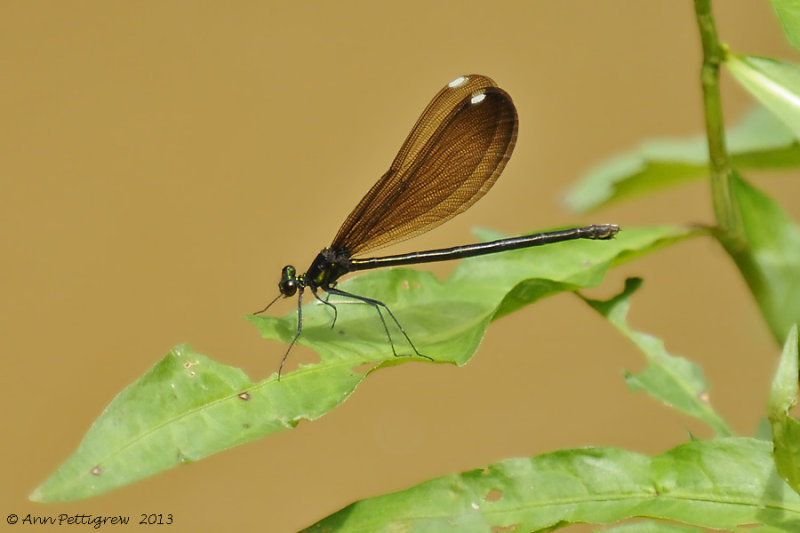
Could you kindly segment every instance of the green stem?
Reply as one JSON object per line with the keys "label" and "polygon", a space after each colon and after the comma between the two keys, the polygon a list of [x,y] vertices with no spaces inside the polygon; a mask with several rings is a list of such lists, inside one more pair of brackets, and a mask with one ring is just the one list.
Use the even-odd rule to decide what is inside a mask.
{"label": "green stem", "polygon": [[744,242],[740,214],[731,191],[731,181],[733,172],[726,146],[719,82],[719,68],[725,57],[726,49],[719,41],[711,8],[711,0],[694,0],[695,12],[702,44],[703,56],[701,75],[706,132],[708,142],[712,198],[715,217],[723,238],[727,245],[742,246]]}

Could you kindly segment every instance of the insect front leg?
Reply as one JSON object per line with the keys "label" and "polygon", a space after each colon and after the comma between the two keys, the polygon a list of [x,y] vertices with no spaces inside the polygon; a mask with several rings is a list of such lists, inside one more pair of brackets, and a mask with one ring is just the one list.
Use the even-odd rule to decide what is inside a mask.
{"label": "insect front leg", "polygon": [[373,299],[357,295],[340,290],[332,287],[326,289],[330,294],[350,298],[372,306],[376,311],[380,319],[395,357],[399,356],[396,351],[391,335],[381,310],[382,307],[389,315],[408,342],[417,356],[433,361],[432,358],[419,352],[419,351],[411,340],[398,320],[386,304],[378,300]]}
{"label": "insect front leg", "polygon": [[321,299],[316,290],[316,287],[312,287],[312,293],[317,300],[323,304],[333,309],[334,317],[330,327],[333,329],[335,325],[336,321],[338,317],[338,311],[335,305],[332,304],[328,301],[329,293],[326,289],[325,299],[322,298]]}

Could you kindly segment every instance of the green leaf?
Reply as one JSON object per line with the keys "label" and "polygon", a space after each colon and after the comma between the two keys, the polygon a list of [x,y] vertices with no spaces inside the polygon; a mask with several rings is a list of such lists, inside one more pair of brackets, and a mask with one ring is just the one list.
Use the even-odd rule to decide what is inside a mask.
{"label": "green leaf", "polygon": [[800,49],[800,0],[771,0],[773,6],[781,22],[784,31],[790,43],[795,47]]}
{"label": "green leaf", "polygon": [[725,63],[731,73],[743,87],[749,91],[758,101],[768,109],[790,129],[796,138],[800,140],[800,66],[772,59],[749,56],[729,55]]}
{"label": "green leaf", "polygon": [[[361,304],[346,305],[332,299],[340,311],[335,329],[331,329],[331,309],[313,301],[303,308],[303,331],[299,341],[319,352],[322,362],[303,366],[277,380],[275,374],[256,384],[240,370],[214,362],[184,346],[177,347],[144,376],[120,393],[92,426],[77,451],[30,497],[38,501],[70,500],[92,496],[277,431],[292,428],[302,420],[315,420],[344,401],[372,369],[423,359],[394,356],[374,308]],[[665,227],[628,229],[611,241],[576,241],[464,260],[446,283],[427,272],[404,269],[377,271],[346,280],[338,287],[353,293],[380,298],[389,305],[419,349],[441,363],[465,364],[477,348],[489,322],[503,305],[517,306],[552,293],[552,286],[565,291],[597,284],[609,266],[698,233],[693,229]],[[295,311],[286,317],[248,317],[266,337],[290,341],[296,330],[297,318]],[[412,351],[394,326],[391,331],[400,354]],[[525,287],[538,283],[551,286],[551,290],[533,296]],[[515,294],[513,305],[503,303],[508,294]]]}
{"label": "green leaf", "polygon": [[630,297],[641,285],[642,279],[626,279],[624,292],[607,301],[600,301],[583,298],[589,305],[608,319],[616,328],[633,342],[646,356],[649,366],[639,374],[625,373],[627,385],[633,390],[640,390],[673,407],[708,424],[719,436],[731,436],[733,432],[726,422],[714,411],[709,402],[708,385],[699,366],[684,358],[670,355],[665,349],[663,341],[650,335],[633,330],[625,320],[630,306]]}
{"label": "green leaf", "polygon": [[[500,253],[464,260],[445,283],[428,272],[406,269],[383,270],[351,278],[337,286],[350,293],[380,299],[390,308],[420,351],[438,361],[464,365],[475,351],[489,322],[516,309],[558,292],[593,286],[599,283],[609,267],[686,238],[700,234],[703,230],[671,227],[623,229],[612,241],[583,240]],[[331,329],[332,312],[323,305],[316,303],[303,307],[303,331],[298,341],[319,353],[323,364],[345,358],[351,366],[367,363],[378,363],[384,366],[405,362],[406,358],[395,359],[374,307],[330,297],[330,302],[338,306],[338,318],[335,328]],[[297,328],[296,312],[281,318],[262,316],[249,318],[265,337],[290,342]],[[411,349],[387,315],[386,320],[398,353],[412,353]],[[481,231],[481,238],[500,238],[499,234]]]}
{"label": "green leaf", "polygon": [[505,460],[483,469],[434,479],[404,491],[359,501],[320,521],[305,531],[367,532],[388,531],[419,532],[438,532],[537,531],[580,523],[605,524],[638,517],[677,521],[698,527],[730,529],[747,524],[762,524],[795,532],[800,525],[800,497],[776,477],[770,443],[744,437],[689,442],[655,458],[611,448],[593,448],[561,451],[536,457]]}
{"label": "green leaf", "polygon": [[663,522],[646,521],[648,522],[636,522],[600,530],[604,533],[703,533],[702,529],[686,526]]}
{"label": "green leaf", "polygon": [[78,449],[48,480],[30,495],[31,500],[42,502],[72,500],[96,495],[178,465],[193,462],[217,452],[296,425],[302,420],[313,420],[340,403],[342,391],[351,391],[361,379],[346,368],[329,368],[324,380],[300,371],[283,379],[277,387],[271,378],[255,384],[240,369],[220,364],[181,345],[176,348],[137,381],[123,390],[108,406],[87,433]]}
{"label": "green leaf", "polygon": [[795,225],[781,207],[770,198],[749,184],[734,171],[731,189],[740,211],[747,246],[743,248],[735,242],[728,241],[723,233],[716,236],[734,260],[752,292],[773,335],[778,342],[782,343],[792,326],[800,321],[800,236]]}
{"label": "green leaf", "polygon": [[791,329],[784,345],[777,373],[774,379],[770,396],[768,413],[773,435],[775,463],[779,474],[796,492],[800,492],[800,422],[790,415],[790,410],[796,405],[798,396],[798,338],[797,327],[795,324]]}
{"label": "green leaf", "polygon": [[[493,314],[492,320],[498,319],[542,298],[565,291],[572,291],[599,284],[609,266],[614,266],[676,243],[689,237],[705,234],[707,230],[700,228],[679,230],[667,228],[624,229],[614,240],[610,247],[602,251],[605,255],[592,262],[586,262],[584,247],[591,243],[587,241],[577,242],[578,247],[572,246],[560,249],[549,246],[538,248],[535,260],[506,253],[487,257],[487,268],[471,268],[468,262],[463,262],[463,267],[456,270],[451,280],[452,283],[465,284],[470,287],[483,287],[494,290],[496,296],[502,295],[502,301]],[[477,233],[482,240],[500,239],[505,235],[480,229]],[[498,283],[498,274],[506,281],[514,281],[514,287],[509,282],[504,286]],[[610,248],[620,246],[616,251]]]}
{"label": "green leaf", "polygon": [[[645,142],[634,150],[606,161],[587,173],[566,197],[570,208],[579,211],[587,211],[617,201],[704,178],[708,175],[708,156],[707,141],[704,134],[685,139],[661,139]],[[792,132],[770,112],[762,107],[755,107],[738,125],[727,132],[727,142],[733,165],[741,169],[772,169],[800,166],[800,145]]]}

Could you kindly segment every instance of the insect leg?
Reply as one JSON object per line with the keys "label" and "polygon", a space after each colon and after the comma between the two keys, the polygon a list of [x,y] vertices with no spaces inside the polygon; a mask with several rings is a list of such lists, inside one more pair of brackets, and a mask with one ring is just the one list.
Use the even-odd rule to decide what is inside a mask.
{"label": "insect leg", "polygon": [[384,308],[408,342],[417,356],[432,360],[432,358],[421,353],[418,350],[407,334],[402,326],[390,309],[384,302],[346,292],[329,286],[326,291],[334,295],[345,297],[357,300],[372,306],[377,312],[389,340],[394,356],[398,358],[389,330],[380,308]]}
{"label": "insect leg", "polygon": [[322,303],[333,309],[334,317],[330,327],[333,329],[335,325],[338,315],[338,311],[335,305],[331,304],[328,300],[328,295],[326,292],[326,296],[324,299],[319,296],[316,290],[317,288],[312,286],[312,293],[317,300]]}
{"label": "insect leg", "polygon": [[284,356],[281,361],[279,368],[278,375],[278,381],[280,381],[282,370],[290,352],[292,348],[298,339],[302,331],[302,301],[303,291],[302,286],[298,293],[298,317],[297,330]]}

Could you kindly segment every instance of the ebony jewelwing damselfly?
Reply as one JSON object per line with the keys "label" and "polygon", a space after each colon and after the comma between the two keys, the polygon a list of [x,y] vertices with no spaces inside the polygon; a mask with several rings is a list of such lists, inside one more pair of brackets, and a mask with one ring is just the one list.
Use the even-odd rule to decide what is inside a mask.
{"label": "ebony jewelwing damselfly", "polygon": [[297,330],[280,364],[278,379],[291,349],[302,332],[302,299],[305,288],[309,288],[316,299],[334,310],[333,326],[338,314],[335,306],[318,295],[317,290],[321,289],[329,294],[353,299],[374,307],[386,333],[394,355],[398,355],[381,309],[386,310],[417,356],[432,359],[420,353],[390,309],[379,300],[349,293],[336,288],[337,280],[345,274],[361,270],[451,260],[575,239],[611,239],[620,229],[615,224],[593,225],[455,247],[373,258],[358,258],[353,256],[413,237],[430,230],[469,208],[489,190],[498,178],[511,155],[516,141],[518,124],[517,112],[510,96],[489,78],[481,75],[460,76],[440,90],[423,112],[401,147],[390,168],[375,184],[346,219],[330,246],[321,251],[304,274],[298,274],[294,266],[288,265],[283,268],[279,286],[280,294],[257,314],[264,312],[281,297],[298,296],[298,315]]}

